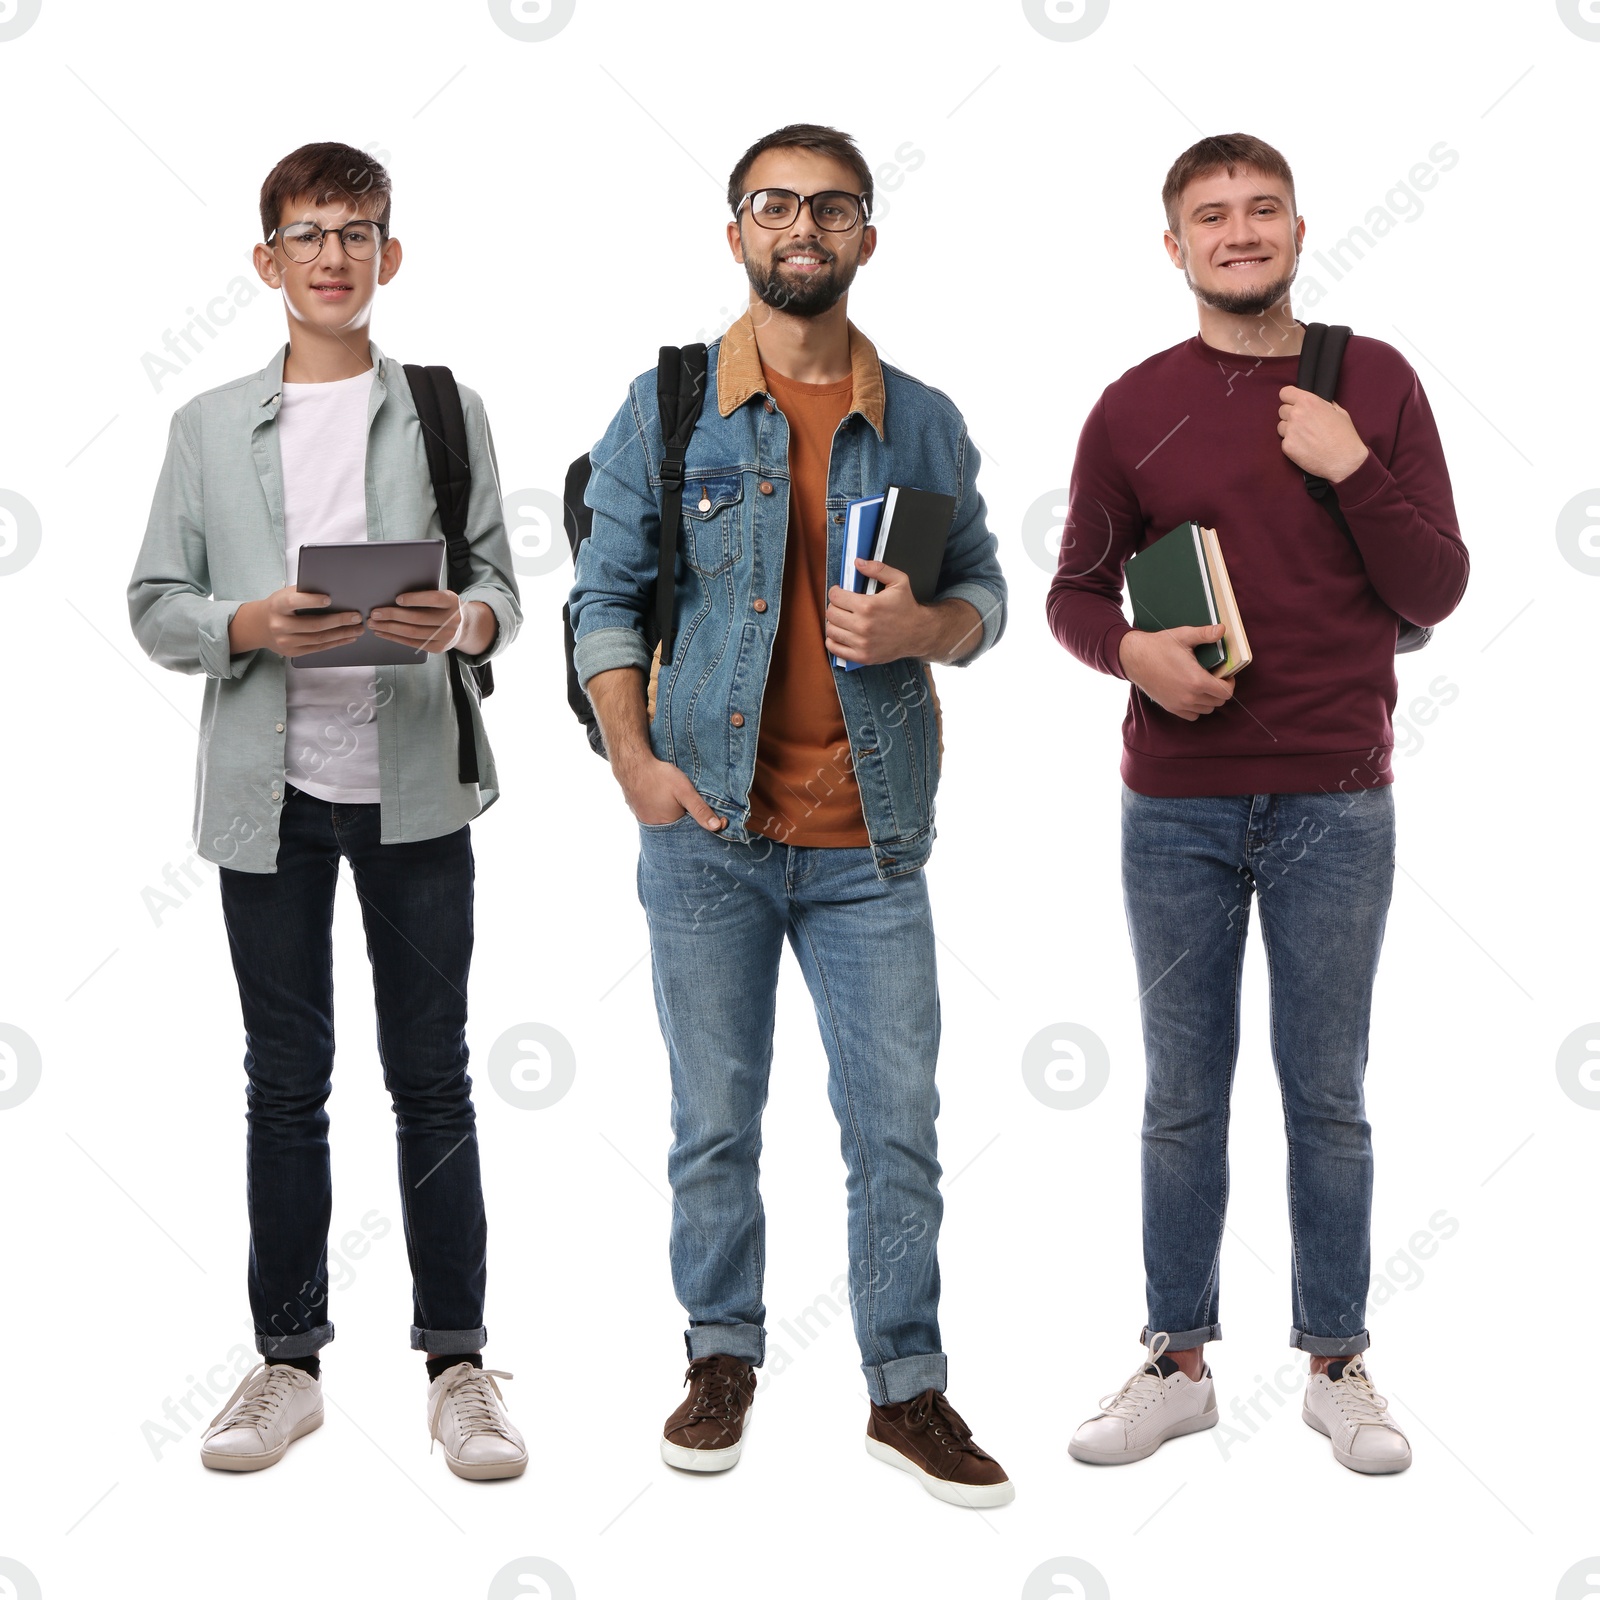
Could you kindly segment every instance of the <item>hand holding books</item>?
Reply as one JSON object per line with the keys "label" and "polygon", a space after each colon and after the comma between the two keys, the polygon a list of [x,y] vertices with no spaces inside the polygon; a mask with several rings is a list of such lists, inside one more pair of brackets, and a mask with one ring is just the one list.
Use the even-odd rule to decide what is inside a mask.
{"label": "hand holding books", "polygon": [[[933,599],[956,503],[951,496],[892,485],[886,493],[849,502],[842,544],[839,583],[829,590],[825,632],[834,667],[852,672],[867,664],[932,653],[933,641],[923,638],[929,624],[924,608]],[[876,570],[868,572],[857,566],[858,559]]]}
{"label": "hand holding books", "polygon": [[1198,664],[1196,650],[1218,641],[1222,635],[1221,623],[1204,627],[1183,626],[1152,633],[1136,629],[1123,637],[1118,654],[1124,675],[1156,703],[1183,720],[1194,721],[1231,700],[1235,688],[1231,679],[1218,677]]}
{"label": "hand holding books", "polygon": [[1232,677],[1250,663],[1251,654],[1216,533],[1189,520],[1128,559],[1124,575],[1134,614],[1134,631],[1122,639],[1118,654],[1124,673],[1153,700],[1174,714],[1193,722],[1233,697]]}

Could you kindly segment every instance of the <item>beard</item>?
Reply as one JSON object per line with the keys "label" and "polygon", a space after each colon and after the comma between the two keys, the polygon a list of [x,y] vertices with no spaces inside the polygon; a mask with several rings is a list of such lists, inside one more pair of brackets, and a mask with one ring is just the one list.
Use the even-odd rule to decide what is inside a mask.
{"label": "beard", "polygon": [[1189,273],[1187,259],[1184,264],[1185,280],[1194,295],[1204,304],[1223,313],[1240,316],[1258,316],[1266,312],[1284,296],[1292,285],[1298,269],[1299,253],[1287,275],[1259,289],[1238,291],[1202,289]]}
{"label": "beard", "polygon": [[847,292],[855,275],[856,263],[842,263],[838,256],[820,245],[805,245],[806,252],[823,256],[825,265],[817,271],[800,277],[782,276],[777,251],[767,263],[759,262],[747,254],[745,265],[750,285],[762,302],[773,309],[810,320],[829,312]]}

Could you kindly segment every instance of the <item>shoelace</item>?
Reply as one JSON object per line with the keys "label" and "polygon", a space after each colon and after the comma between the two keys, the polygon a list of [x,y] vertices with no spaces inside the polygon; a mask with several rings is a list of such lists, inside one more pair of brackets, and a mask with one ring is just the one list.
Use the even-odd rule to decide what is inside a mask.
{"label": "shoelace", "polygon": [[1166,1384],[1156,1363],[1167,1347],[1170,1338],[1166,1332],[1158,1332],[1148,1347],[1146,1359],[1114,1394],[1101,1398],[1099,1404],[1103,1415],[1128,1420],[1136,1418],[1162,1395]]}
{"label": "shoelace", "polygon": [[506,1429],[507,1422],[501,1404],[503,1397],[495,1378],[512,1379],[512,1373],[495,1369],[479,1368],[463,1363],[438,1393],[430,1419],[430,1436],[433,1441],[440,1440],[439,1423],[446,1404],[452,1404],[464,1438],[480,1433],[493,1433],[509,1438]]}
{"label": "shoelace", "polygon": [[726,1422],[731,1420],[735,1401],[736,1380],[734,1376],[709,1364],[703,1367],[693,1362],[685,1375],[685,1382],[695,1381],[696,1386],[692,1394],[690,1408],[684,1419],[684,1426],[700,1421]]}
{"label": "shoelace", "polygon": [[1359,1355],[1349,1361],[1339,1381],[1330,1381],[1332,1395],[1343,1419],[1354,1426],[1373,1424],[1387,1427],[1394,1425],[1386,1410],[1387,1400],[1376,1392]]}
{"label": "shoelace", "polygon": [[278,1410],[289,1397],[291,1390],[313,1380],[299,1369],[283,1365],[270,1365],[263,1363],[249,1372],[209,1425],[208,1432],[227,1418],[227,1427],[263,1427],[274,1422]]}
{"label": "shoelace", "polygon": [[971,1430],[949,1402],[941,1391],[930,1389],[910,1403],[903,1414],[904,1426],[911,1432],[926,1430],[930,1437],[949,1454],[969,1453],[983,1459],[991,1459],[973,1440]]}

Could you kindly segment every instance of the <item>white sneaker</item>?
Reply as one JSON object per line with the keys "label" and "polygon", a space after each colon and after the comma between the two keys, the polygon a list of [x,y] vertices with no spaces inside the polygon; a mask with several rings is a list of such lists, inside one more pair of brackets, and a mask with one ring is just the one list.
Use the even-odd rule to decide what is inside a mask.
{"label": "white sneaker", "polygon": [[1156,1363],[1168,1344],[1168,1334],[1156,1333],[1149,1346],[1147,1359],[1115,1394],[1100,1399],[1101,1413],[1079,1426],[1068,1446],[1068,1453],[1077,1460],[1099,1465],[1123,1464],[1148,1457],[1168,1439],[1215,1426],[1219,1422],[1210,1367],[1198,1381],[1191,1380],[1180,1371],[1163,1378]]}
{"label": "white sneaker", "polygon": [[1351,1470],[1372,1475],[1403,1471],[1412,1463],[1409,1443],[1387,1412],[1385,1398],[1375,1392],[1361,1355],[1349,1358],[1339,1380],[1332,1380],[1326,1372],[1313,1374],[1307,1382],[1302,1414],[1304,1422],[1330,1438],[1335,1459]]}
{"label": "white sneaker", "polygon": [[432,1438],[442,1443],[449,1470],[464,1478],[478,1480],[519,1476],[527,1465],[528,1455],[523,1437],[509,1419],[495,1378],[511,1378],[511,1373],[477,1367],[463,1361],[441,1373],[429,1386],[429,1425]]}
{"label": "white sneaker", "polygon": [[281,1460],[290,1443],[321,1426],[324,1418],[320,1380],[293,1366],[261,1364],[247,1374],[202,1437],[201,1458],[205,1467],[233,1471],[251,1471],[269,1467]]}

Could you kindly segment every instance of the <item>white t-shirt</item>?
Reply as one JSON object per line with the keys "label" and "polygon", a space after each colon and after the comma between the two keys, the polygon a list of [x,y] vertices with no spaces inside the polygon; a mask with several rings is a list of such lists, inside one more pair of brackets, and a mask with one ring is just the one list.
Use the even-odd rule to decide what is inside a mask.
{"label": "white t-shirt", "polygon": [[[374,373],[370,371],[348,379],[321,383],[284,383],[277,423],[282,462],[288,582],[295,582],[300,546],[311,543],[364,541],[368,537],[365,477],[369,402]],[[311,670],[288,666],[285,768],[288,781],[311,795],[336,803],[377,803],[381,799],[375,712],[375,673],[372,667],[334,667]]]}

